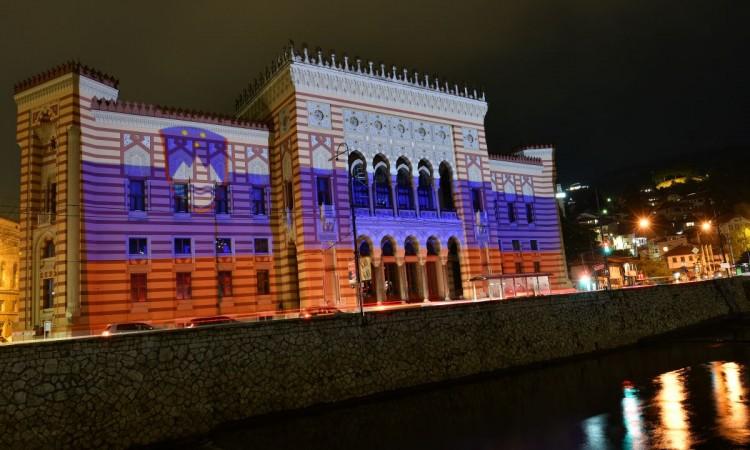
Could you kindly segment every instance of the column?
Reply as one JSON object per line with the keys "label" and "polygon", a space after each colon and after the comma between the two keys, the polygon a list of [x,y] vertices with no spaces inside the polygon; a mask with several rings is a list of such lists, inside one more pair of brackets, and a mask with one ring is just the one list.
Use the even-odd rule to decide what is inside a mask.
{"label": "column", "polygon": [[397,287],[399,290],[399,295],[402,302],[406,302],[408,300],[407,279],[406,270],[404,261],[403,257],[397,257],[397,268],[399,275],[399,286]]}
{"label": "column", "polygon": [[428,274],[426,268],[426,261],[424,257],[419,257],[419,271],[421,275],[422,281],[421,285],[423,301],[428,303],[429,298]]}
{"label": "column", "polygon": [[450,288],[448,282],[449,278],[447,272],[448,269],[447,264],[447,256],[440,256],[440,271],[442,274],[443,284],[444,298],[445,302],[450,300]]}
{"label": "column", "polygon": [[374,278],[376,294],[377,303],[381,304],[385,298],[385,286],[384,265],[382,264],[382,260],[378,258],[379,259],[373,259],[374,275],[373,273]]}

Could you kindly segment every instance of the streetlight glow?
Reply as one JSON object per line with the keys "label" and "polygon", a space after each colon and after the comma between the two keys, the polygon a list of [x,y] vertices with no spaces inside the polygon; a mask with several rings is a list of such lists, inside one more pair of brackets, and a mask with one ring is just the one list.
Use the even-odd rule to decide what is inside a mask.
{"label": "streetlight glow", "polygon": [[639,228],[644,229],[649,228],[651,224],[650,220],[648,218],[644,217],[639,219],[638,224]]}
{"label": "streetlight glow", "polygon": [[711,228],[711,222],[709,221],[705,221],[701,223],[701,229],[704,231],[709,231]]}

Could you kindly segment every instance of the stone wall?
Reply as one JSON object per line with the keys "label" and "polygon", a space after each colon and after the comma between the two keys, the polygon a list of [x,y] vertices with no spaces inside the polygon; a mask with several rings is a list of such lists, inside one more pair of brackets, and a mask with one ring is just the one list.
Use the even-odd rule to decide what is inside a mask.
{"label": "stone wall", "polygon": [[688,284],[501,302],[459,304],[367,314],[364,326],[359,315],[315,319],[235,324],[212,328],[163,331],[149,334],[28,343],[0,347],[0,379],[6,381],[0,389],[0,425],[6,446],[13,448],[67,447],[119,448],[202,433],[221,423],[262,414],[348,399],[632,344],[644,338],[750,309],[741,279]]}

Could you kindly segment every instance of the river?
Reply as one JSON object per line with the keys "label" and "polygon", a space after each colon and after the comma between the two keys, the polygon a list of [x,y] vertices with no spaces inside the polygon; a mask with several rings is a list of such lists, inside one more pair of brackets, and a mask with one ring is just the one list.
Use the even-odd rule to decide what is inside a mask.
{"label": "river", "polygon": [[277,450],[282,449],[443,450],[548,449],[635,449],[740,448],[750,446],[750,407],[747,402],[750,385],[750,321],[732,321],[609,354],[416,391],[341,406],[270,417],[229,425],[204,436],[179,443],[179,448]]}

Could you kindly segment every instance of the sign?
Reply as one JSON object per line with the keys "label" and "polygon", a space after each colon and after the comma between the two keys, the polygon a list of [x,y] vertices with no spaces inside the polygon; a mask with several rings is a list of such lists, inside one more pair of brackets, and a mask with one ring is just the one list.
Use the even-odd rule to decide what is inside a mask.
{"label": "sign", "polygon": [[360,277],[360,281],[369,281],[372,279],[371,260],[371,256],[359,256]]}
{"label": "sign", "polygon": [[51,333],[52,329],[52,321],[48,320],[47,320],[43,322],[43,326],[44,336],[46,337]]}
{"label": "sign", "polygon": [[692,253],[697,254],[701,251],[696,247],[693,247],[692,252]]}
{"label": "sign", "polygon": [[357,282],[356,279],[356,268],[355,263],[352,259],[348,264],[348,279],[351,286],[355,286]]}

